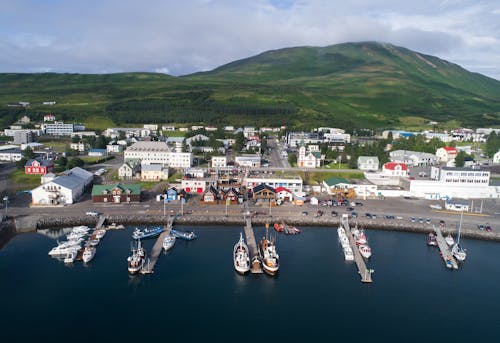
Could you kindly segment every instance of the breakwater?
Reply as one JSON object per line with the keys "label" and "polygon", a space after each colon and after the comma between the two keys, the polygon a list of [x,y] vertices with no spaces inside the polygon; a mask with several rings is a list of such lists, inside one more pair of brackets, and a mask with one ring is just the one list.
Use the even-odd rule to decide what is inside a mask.
{"label": "breakwater", "polygon": [[[432,225],[421,224],[398,220],[385,220],[383,219],[371,220],[363,218],[354,218],[349,220],[351,225],[361,227],[366,229],[421,233],[429,233],[434,231]],[[335,218],[323,217],[316,218],[312,217],[301,217],[295,218],[276,216],[252,216],[252,223],[255,225],[265,225],[266,223],[283,222],[301,227],[313,226],[334,227],[338,227],[341,221],[339,216]],[[186,215],[176,217],[175,224],[182,225],[224,225],[245,226],[244,216],[208,216]],[[96,225],[98,218],[92,217],[40,217],[36,219],[36,225],[30,230],[63,227],[81,225],[86,225],[91,226]],[[168,221],[168,216],[143,215],[119,215],[115,216],[106,216],[106,225],[113,223],[127,225],[167,225]],[[500,233],[496,232],[489,232],[472,229],[463,228],[461,234],[464,238],[495,241],[500,241]],[[444,226],[441,231],[445,234],[452,233],[456,233],[456,228]],[[21,231],[29,231],[25,229]]]}

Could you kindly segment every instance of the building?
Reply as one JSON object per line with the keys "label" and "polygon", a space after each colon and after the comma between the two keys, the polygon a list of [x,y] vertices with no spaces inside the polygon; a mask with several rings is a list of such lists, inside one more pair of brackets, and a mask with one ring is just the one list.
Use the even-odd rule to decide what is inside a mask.
{"label": "building", "polygon": [[141,201],[141,186],[134,184],[124,184],[116,183],[118,184],[106,185],[94,185],[92,189],[92,202],[97,203],[136,203]]}
{"label": "building", "polygon": [[53,161],[45,159],[39,160],[33,159],[31,159],[26,162],[25,167],[25,174],[32,174],[43,175],[52,172],[54,172],[54,165]]}
{"label": "building", "polygon": [[243,202],[243,198],[241,194],[236,188],[232,187],[230,187],[230,188],[223,192],[222,193],[222,200],[224,204],[229,205],[234,205],[239,204]]}
{"label": "building", "polygon": [[[47,105],[51,106],[56,104],[56,101],[45,101],[41,103],[43,104],[41,105]],[[54,119],[55,121],[55,116]]]}
{"label": "building", "polygon": [[216,182],[215,179],[193,178],[183,178],[181,181],[181,187],[188,193],[195,193],[200,194],[204,193],[208,186],[215,186]]}
{"label": "building", "polygon": [[447,147],[438,148],[436,151],[436,156],[439,162],[443,162],[446,163],[450,161],[454,160],[457,155],[457,149],[453,147],[451,147],[445,146]]}
{"label": "building", "polygon": [[370,170],[378,170],[379,168],[379,160],[377,156],[359,156],[357,162],[358,169],[367,171]]}
{"label": "building", "polygon": [[297,166],[299,167],[310,168],[316,168],[320,167],[322,158],[321,153],[318,151],[312,151],[310,150],[306,151],[306,147],[302,145],[299,149],[297,160]]}
{"label": "building", "polygon": [[211,159],[211,167],[214,168],[223,168],[227,166],[227,157],[225,156],[213,156]]}
{"label": "building", "polygon": [[88,147],[88,144],[84,144],[83,142],[80,142],[76,143],[70,143],[70,149],[74,150],[78,152],[85,152]]}
{"label": "building", "polygon": [[152,165],[142,165],[141,168],[141,181],[157,181],[164,180],[168,179],[168,168],[164,168],[164,167],[160,165],[156,165],[150,164]]}
{"label": "building", "polygon": [[286,188],[290,190],[294,193],[302,192],[303,188],[303,180],[298,176],[294,176],[292,177],[284,178],[274,177],[246,177],[243,182],[245,187],[250,190],[259,185],[264,184],[274,188],[282,187]]}
{"label": "building", "polygon": [[108,154],[107,153],[106,149],[89,149],[88,154],[88,156],[97,157],[104,157]]}
{"label": "building", "polygon": [[236,156],[235,159],[235,164],[242,167],[257,167],[257,168],[261,167],[261,156],[256,154],[242,154],[244,155]]}
{"label": "building", "polygon": [[201,203],[208,204],[217,204],[219,199],[218,197],[218,193],[217,189],[213,186],[211,186],[207,188],[203,194],[200,200]]}
{"label": "building", "polygon": [[412,151],[402,150],[396,150],[389,153],[390,158],[391,162],[404,163],[408,166],[416,167],[429,166],[435,165],[437,163],[437,159],[436,155],[428,153]]}
{"label": "building", "polygon": [[138,159],[142,161],[142,164],[160,164],[165,166],[181,168],[189,168],[192,163],[192,153],[176,152],[172,151],[165,142],[159,142],[155,141],[151,142],[140,141],[135,143],[126,149],[124,155],[125,160],[130,159]]}
{"label": "building", "polygon": [[358,180],[355,182],[351,182],[344,178],[333,177],[323,181],[322,185],[329,195],[340,196],[350,199],[357,197],[366,199],[367,198],[376,198],[378,195],[378,191],[377,193],[378,186],[368,181],[362,180]]}
{"label": "building", "polygon": [[106,147],[107,154],[108,153],[121,153],[123,150],[123,146],[118,144],[108,144]]}
{"label": "building", "polygon": [[51,114],[46,114],[48,115],[44,115],[43,120],[45,122],[51,122],[56,120],[56,119],[55,115]]}
{"label": "building", "polygon": [[151,131],[157,131],[158,129],[158,125],[156,124],[145,124],[144,123],[143,128]]}
{"label": "building", "polygon": [[276,197],[279,201],[283,202],[288,201],[290,202],[293,201],[293,195],[292,191],[284,187],[277,187],[276,190]]}
{"label": "building", "polygon": [[388,162],[383,165],[382,169],[382,173],[385,175],[390,176],[407,177],[408,175],[408,169],[407,165],[403,163],[393,162]]}
{"label": "building", "polygon": [[498,152],[493,155],[493,163],[496,164],[500,164],[500,149]]}
{"label": "building", "polygon": [[46,132],[44,133],[48,135],[61,136],[70,136],[72,135],[74,131],[84,131],[85,129],[84,125],[78,124],[65,124],[62,122],[56,122],[52,123],[42,124],[42,129]]}
{"label": "building", "polygon": [[32,190],[32,205],[37,206],[54,206],[72,204],[78,200],[82,195],[87,187],[93,182],[93,174],[79,167],[72,168],[73,169],[66,171],[60,176],[56,177],[52,180]]}
{"label": "building", "polygon": [[127,161],[119,167],[118,172],[118,177],[122,180],[129,180],[136,179],[140,178],[141,168],[141,164],[137,161]]}
{"label": "building", "polygon": [[4,146],[0,146],[0,161],[11,162],[16,162],[21,160],[22,158],[22,154],[21,149],[14,145],[8,145]]}
{"label": "building", "polygon": [[274,203],[276,200],[276,189],[272,187],[265,184],[260,184],[252,189],[252,198],[257,200],[261,199],[267,202]]}
{"label": "building", "polygon": [[30,143],[35,141],[35,137],[36,137],[35,133],[31,130],[15,130],[13,143],[16,144],[25,144]]}

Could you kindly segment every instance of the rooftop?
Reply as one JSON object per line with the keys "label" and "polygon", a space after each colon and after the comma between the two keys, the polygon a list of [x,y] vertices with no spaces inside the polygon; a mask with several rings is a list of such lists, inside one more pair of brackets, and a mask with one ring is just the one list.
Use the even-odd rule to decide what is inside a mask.
{"label": "rooftop", "polygon": [[171,151],[167,144],[165,142],[151,141],[140,141],[135,143],[131,146],[127,148],[127,151],[135,151],[164,152],[169,152]]}

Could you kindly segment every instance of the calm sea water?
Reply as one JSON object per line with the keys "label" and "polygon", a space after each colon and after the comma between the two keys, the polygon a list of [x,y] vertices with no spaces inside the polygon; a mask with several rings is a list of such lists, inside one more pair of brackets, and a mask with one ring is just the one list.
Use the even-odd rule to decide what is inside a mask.
{"label": "calm sea water", "polygon": [[[88,267],[79,262],[70,268],[46,254],[55,244],[54,240],[40,234],[26,234],[15,237],[0,253],[1,337],[4,342],[64,341],[69,342],[93,340],[115,342],[155,340],[177,342],[212,341],[221,342],[238,341],[341,342],[362,342],[373,339],[377,342],[433,342],[498,341],[500,295],[496,286],[500,283],[500,244],[479,241],[464,241],[469,257],[464,267],[456,272],[446,269],[435,248],[426,247],[424,235],[392,232],[368,231],[368,238],[374,254],[368,265],[375,270],[373,285],[362,284],[353,264],[344,261],[336,230],[324,228],[306,228],[300,236],[277,236],[277,246],[281,259],[280,274],[275,278],[264,275],[237,276],[232,265],[232,247],[239,237],[240,228],[235,227],[195,227],[199,238],[193,242],[178,241],[169,253],[161,255],[154,275],[129,277],[126,267],[126,259],[129,254],[132,229],[108,232],[99,247],[95,258]],[[256,238],[263,235],[264,227],[256,227]],[[150,240],[144,242],[147,249],[151,249],[154,241]]]}

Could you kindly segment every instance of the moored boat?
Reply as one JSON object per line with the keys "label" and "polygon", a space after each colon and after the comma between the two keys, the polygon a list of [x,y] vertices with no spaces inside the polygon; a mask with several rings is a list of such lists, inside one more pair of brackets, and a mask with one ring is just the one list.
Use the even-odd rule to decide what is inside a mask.
{"label": "moored boat", "polygon": [[176,238],[177,237],[170,235],[168,235],[164,238],[163,243],[163,249],[166,251],[170,250],[173,246],[175,244]]}
{"label": "moored boat", "polygon": [[240,274],[244,274],[250,270],[250,264],[249,251],[248,247],[243,238],[242,233],[240,233],[240,238],[238,242],[234,245],[233,252],[233,262],[235,270]]}
{"label": "moored boat", "polygon": [[262,259],[262,265],[265,272],[270,275],[274,275],[278,272],[279,268],[279,256],[276,250],[276,247],[274,242],[266,237],[263,237],[259,244],[260,251]]}
{"label": "moored boat", "polygon": [[432,246],[437,246],[437,240],[436,235],[432,232],[428,234],[427,241],[427,245]]}
{"label": "moored boat", "polygon": [[445,241],[450,247],[454,245],[455,243],[455,242],[452,236],[450,235],[452,234],[448,234],[445,238]]}
{"label": "moored boat", "polygon": [[77,253],[77,251],[71,251],[67,253],[64,259],[64,263],[66,264],[70,264],[73,263],[76,257]]}
{"label": "moored boat", "polygon": [[279,223],[274,223],[274,228],[276,232],[284,232],[284,225]]}
{"label": "moored boat", "polygon": [[86,263],[90,262],[94,257],[96,252],[96,248],[94,246],[88,245],[84,248],[84,249],[82,257],[83,262]]}
{"label": "moored boat", "polygon": [[143,239],[155,237],[161,234],[164,230],[162,227],[157,227],[152,229],[146,228],[142,230],[136,228],[133,233],[132,236],[133,239]]}
{"label": "moored boat", "polygon": [[360,244],[359,246],[358,244],[358,249],[361,255],[365,258],[370,258],[372,254],[371,249],[368,245],[364,244]]}
{"label": "moored boat", "polygon": [[355,229],[353,232],[356,244],[360,245],[361,244],[367,244],[367,239],[365,233],[363,229]]}
{"label": "moored boat", "polygon": [[190,232],[186,232],[178,230],[172,229],[171,232],[172,235],[178,238],[186,240],[193,240],[197,238],[196,234],[192,231]]}
{"label": "moored boat", "polygon": [[128,266],[128,272],[131,274],[135,274],[139,272],[143,267],[145,263],[146,257],[146,253],[141,244],[141,242],[139,238],[137,241],[137,246],[136,248],[132,248],[132,255],[127,258]]}
{"label": "moored boat", "polygon": [[104,229],[98,229],[94,231],[94,234],[97,239],[102,239],[106,233],[106,230]]}
{"label": "moored boat", "polygon": [[453,255],[457,260],[461,262],[465,261],[467,254],[466,250],[461,247],[460,243],[461,229],[461,225],[463,216],[463,212],[462,211],[458,229],[457,240],[456,242],[453,246],[451,250],[451,251]]}
{"label": "moored boat", "polygon": [[347,247],[343,247],[344,255],[345,256],[345,260],[349,261],[353,261],[354,259],[354,255],[351,247],[349,246],[345,246]]}
{"label": "moored boat", "polygon": [[100,240],[97,238],[92,238],[94,239],[90,239],[88,242],[88,244],[95,247],[96,246],[100,243]]}

